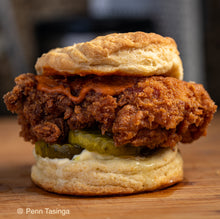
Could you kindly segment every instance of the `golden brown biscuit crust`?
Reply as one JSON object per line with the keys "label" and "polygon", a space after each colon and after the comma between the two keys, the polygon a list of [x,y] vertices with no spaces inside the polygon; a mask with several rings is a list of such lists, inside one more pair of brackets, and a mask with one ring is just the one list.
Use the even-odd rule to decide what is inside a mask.
{"label": "golden brown biscuit crust", "polygon": [[104,36],[100,36],[88,42],[76,44],[68,47],[54,49],[43,55],[37,61],[35,67],[38,74],[52,75],[56,74],[61,75],[79,75],[84,76],[90,74],[95,74],[100,76],[107,75],[116,75],[142,76],[161,75],[172,76],[182,80],[183,72],[182,64],[176,44],[172,38],[164,37],[154,33],[134,32],[119,34],[115,33]]}
{"label": "golden brown biscuit crust", "polygon": [[35,184],[49,191],[61,194],[89,196],[95,196],[123,194],[129,194],[155,190],[167,187],[176,183],[183,179],[183,163],[181,155],[175,148],[174,152],[170,149],[164,149],[155,155],[148,158],[144,161],[138,158],[133,160],[113,158],[105,159],[102,156],[99,160],[98,156],[92,157],[94,156],[87,152],[83,156],[86,158],[80,158],[76,161],[71,161],[67,159],[61,159],[61,160],[37,157],[37,163],[32,168],[31,177]]}

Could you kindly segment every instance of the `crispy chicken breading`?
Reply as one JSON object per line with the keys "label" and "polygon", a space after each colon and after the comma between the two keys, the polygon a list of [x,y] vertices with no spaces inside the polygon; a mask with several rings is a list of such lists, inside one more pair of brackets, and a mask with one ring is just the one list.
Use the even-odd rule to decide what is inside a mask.
{"label": "crispy chicken breading", "polygon": [[[112,135],[116,145],[131,144],[135,146],[145,146],[150,148],[161,147],[173,147],[179,142],[188,143],[206,134],[207,127],[212,118],[217,108],[201,84],[184,82],[174,78],[158,76],[136,78],[132,81],[131,85],[118,94],[110,95],[104,94],[93,89],[89,89],[82,101],[78,103],[74,103],[67,95],[58,92],[56,93],[44,92],[37,89],[38,82],[35,75],[31,74],[23,74],[16,78],[16,85],[13,90],[4,96],[5,102],[9,110],[18,114],[19,122],[22,127],[20,134],[28,141],[34,142],[39,140],[43,140],[49,143],[57,142],[61,143],[66,141],[67,136],[70,129],[75,129],[92,128],[101,129],[102,134],[108,133]],[[63,78],[50,78],[50,80],[56,80],[65,87],[70,87],[71,93],[75,96],[79,95],[81,85],[91,80],[95,80],[97,76],[89,76],[82,78],[77,77]],[[115,80],[132,80],[129,77],[111,76],[104,77],[98,81]]]}

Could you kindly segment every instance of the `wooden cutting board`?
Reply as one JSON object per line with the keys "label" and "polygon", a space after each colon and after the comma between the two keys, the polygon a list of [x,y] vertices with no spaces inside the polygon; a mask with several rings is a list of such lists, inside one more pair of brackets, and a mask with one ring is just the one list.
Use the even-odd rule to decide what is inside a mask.
{"label": "wooden cutting board", "polygon": [[33,149],[33,145],[24,141],[18,135],[20,129],[15,118],[0,118],[0,143],[1,141],[0,154],[0,218],[50,218],[51,215],[54,218],[92,218],[99,219],[103,218],[107,219],[116,218],[194,218],[220,218],[220,114],[215,116],[214,120],[209,128],[207,137],[204,137],[192,144],[179,146],[184,160],[184,168],[185,176],[184,181],[170,188],[150,193],[145,193],[126,196],[98,197],[76,197],[72,196],[58,195],[44,191],[33,184],[30,178],[30,169],[34,161],[32,153]]}

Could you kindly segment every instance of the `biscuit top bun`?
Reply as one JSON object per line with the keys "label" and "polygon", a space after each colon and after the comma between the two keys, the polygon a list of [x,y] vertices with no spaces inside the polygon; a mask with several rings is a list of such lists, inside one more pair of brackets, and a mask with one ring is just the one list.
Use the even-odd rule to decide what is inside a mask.
{"label": "biscuit top bun", "polygon": [[171,38],[167,37],[163,37],[157,34],[140,32],[131,32],[129,33],[124,33],[118,34],[116,33],[98,37],[88,42],[76,44],[67,47],[54,49],[43,55],[37,61],[35,67],[38,74],[49,75],[78,75],[83,76],[93,74],[101,76],[108,75],[139,76],[144,76],[161,75],[174,77],[178,79],[183,79],[183,67],[175,41]]}

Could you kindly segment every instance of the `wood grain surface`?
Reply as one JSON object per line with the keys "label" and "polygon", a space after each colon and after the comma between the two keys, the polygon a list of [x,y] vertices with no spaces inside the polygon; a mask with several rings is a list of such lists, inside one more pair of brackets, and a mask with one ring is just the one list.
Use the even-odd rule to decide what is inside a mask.
{"label": "wood grain surface", "polygon": [[97,219],[102,218],[108,219],[115,218],[193,218],[220,218],[220,115],[216,115],[209,128],[207,137],[203,137],[199,140],[192,144],[183,145],[179,145],[184,161],[184,168],[185,176],[183,182],[166,189],[150,193],[145,193],[126,196],[96,197],[81,197],[58,195],[44,191],[33,184],[30,178],[30,167],[35,162],[32,154],[33,146],[19,137],[19,127],[14,117],[0,118],[0,139],[1,143],[0,152],[0,218],[49,218],[53,216],[53,218],[93,218]]}

